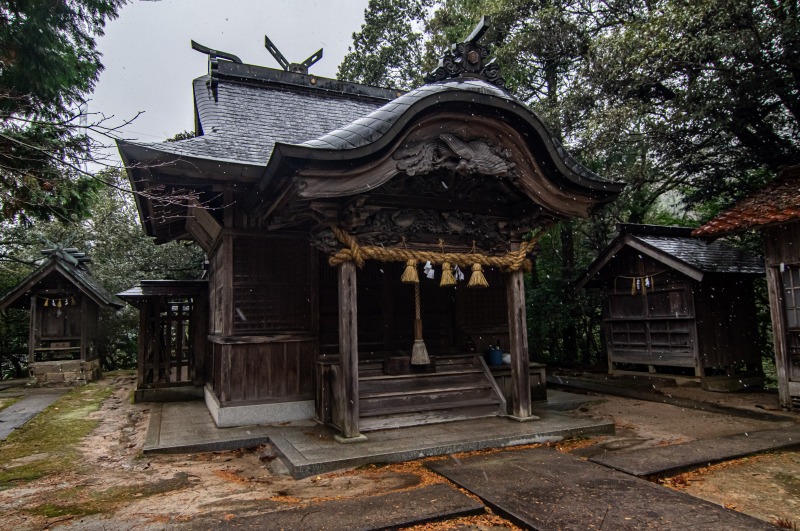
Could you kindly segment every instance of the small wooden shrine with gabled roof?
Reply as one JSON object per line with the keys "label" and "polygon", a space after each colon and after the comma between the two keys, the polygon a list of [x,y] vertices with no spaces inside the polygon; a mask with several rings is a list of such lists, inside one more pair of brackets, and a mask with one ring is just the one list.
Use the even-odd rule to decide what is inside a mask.
{"label": "small wooden shrine with gabled roof", "polygon": [[620,224],[618,236],[584,272],[575,282],[575,288],[602,287],[604,298],[604,325],[610,374],[640,369],[652,373],[666,371],[680,375],[680,368],[700,379],[705,387],[717,390],[729,390],[764,384],[756,326],[756,310],[753,287],[753,279],[763,273],[763,264],[760,258],[719,242],[709,244],[691,236],[691,228],[646,225]]}
{"label": "small wooden shrine with gabled roof", "polygon": [[800,408],[800,164],[784,168],[777,179],[694,231],[694,236],[710,240],[726,235],[751,230],[759,230],[763,238],[766,270],[780,403],[784,409]]}
{"label": "small wooden shrine with gabled roof", "polygon": [[83,382],[98,378],[100,374],[100,361],[96,345],[98,330],[98,316],[101,308],[120,309],[126,304],[105,289],[90,273],[87,267],[89,259],[75,248],[56,248],[41,251],[46,258],[43,263],[0,300],[0,310],[8,308],[28,309],[30,313],[30,327],[28,345],[28,366],[32,376],[40,383]]}
{"label": "small wooden shrine with gabled roof", "polygon": [[209,316],[206,403],[219,426],[311,418],[337,426],[344,440],[359,440],[369,430],[508,413],[505,401],[479,353],[495,342],[510,352],[513,386],[510,414],[518,419],[532,419],[523,279],[537,236],[558,220],[588,215],[595,206],[614,199],[623,186],[600,178],[573,160],[535,114],[507,91],[495,65],[486,62],[489,51],[478,43],[487,26],[483,23],[463,42],[455,45],[423,87],[405,93],[322,78],[290,69],[283,71],[243,64],[233,55],[209,50],[209,74],[194,81],[197,138],[162,144],[118,143],[136,193],[144,230],[161,241],[192,237],[209,255]]}

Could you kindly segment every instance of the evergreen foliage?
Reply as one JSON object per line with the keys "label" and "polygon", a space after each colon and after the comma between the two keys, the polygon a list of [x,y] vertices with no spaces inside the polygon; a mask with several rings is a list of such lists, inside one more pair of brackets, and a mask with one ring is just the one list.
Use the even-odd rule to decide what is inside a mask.
{"label": "evergreen foliage", "polygon": [[0,220],[62,219],[81,218],[88,214],[88,208],[102,184],[83,172],[83,165],[91,156],[88,129],[103,130],[102,120],[84,122],[81,107],[97,80],[102,67],[94,38],[102,33],[106,21],[115,18],[124,0],[59,0],[48,2],[33,0],[10,1],[0,0],[0,203]]}

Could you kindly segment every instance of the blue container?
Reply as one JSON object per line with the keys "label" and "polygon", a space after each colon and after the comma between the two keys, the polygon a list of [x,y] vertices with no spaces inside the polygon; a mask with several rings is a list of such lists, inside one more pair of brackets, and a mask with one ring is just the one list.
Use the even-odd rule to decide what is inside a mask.
{"label": "blue container", "polygon": [[498,348],[492,348],[488,350],[488,364],[494,366],[502,365],[503,361],[502,357],[503,353],[502,349]]}

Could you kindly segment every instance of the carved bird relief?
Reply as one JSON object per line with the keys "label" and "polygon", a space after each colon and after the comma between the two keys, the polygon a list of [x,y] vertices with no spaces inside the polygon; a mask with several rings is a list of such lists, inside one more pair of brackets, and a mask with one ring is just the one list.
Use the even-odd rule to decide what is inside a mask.
{"label": "carved bird relief", "polygon": [[465,141],[452,134],[443,134],[438,137],[411,145],[397,151],[394,156],[398,160],[397,169],[411,176],[427,173],[440,168],[446,168],[463,175],[478,174],[496,176],[506,176],[515,165],[507,160],[509,154],[482,140]]}

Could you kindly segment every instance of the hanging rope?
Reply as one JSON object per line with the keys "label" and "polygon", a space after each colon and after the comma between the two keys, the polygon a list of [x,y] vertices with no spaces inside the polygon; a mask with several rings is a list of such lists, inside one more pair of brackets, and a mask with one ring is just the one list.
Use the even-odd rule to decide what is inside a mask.
{"label": "hanging rope", "polygon": [[[421,318],[421,311],[420,290],[418,282],[414,287],[415,287],[414,295],[415,299],[415,319],[420,320]],[[422,339],[420,338],[414,338],[417,339]]]}
{"label": "hanging rope", "polygon": [[448,263],[465,267],[470,267],[476,264],[488,267],[497,267],[509,271],[515,271],[522,268],[526,271],[530,271],[532,267],[531,261],[525,257],[534,247],[542,235],[552,226],[548,225],[541,228],[539,232],[529,241],[522,242],[518,250],[510,252],[503,256],[490,256],[472,251],[468,253],[452,253],[406,249],[369,246],[360,246],[350,234],[336,226],[329,226],[334,235],[345,247],[330,257],[328,261],[331,266],[335,266],[347,261],[354,261],[359,268],[363,267],[365,260],[370,259],[385,262],[411,261],[420,262],[429,262],[439,264]]}

